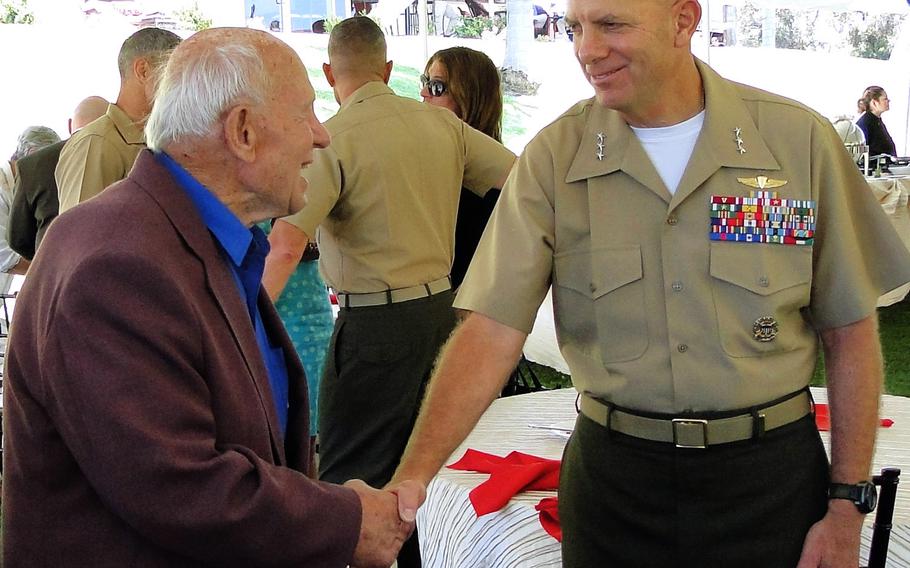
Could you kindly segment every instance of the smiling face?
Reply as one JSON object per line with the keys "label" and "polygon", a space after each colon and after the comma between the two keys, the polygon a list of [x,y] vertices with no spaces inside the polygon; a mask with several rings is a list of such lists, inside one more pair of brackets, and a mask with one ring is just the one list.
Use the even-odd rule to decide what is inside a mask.
{"label": "smiling face", "polygon": [[565,21],[574,34],[574,51],[586,78],[595,90],[596,97],[601,105],[621,112],[630,124],[648,126],[675,98],[689,94],[676,92],[675,79],[687,57],[691,59],[688,42],[691,35],[686,17],[693,17],[690,12],[680,17],[682,6],[692,10],[692,3],[684,0],[569,0]]}
{"label": "smiling face", "polygon": [[257,174],[260,197],[268,210],[273,211],[273,217],[285,216],[299,211],[305,204],[305,194],[308,184],[303,171],[313,160],[313,148],[326,148],[330,141],[329,134],[316,116],[314,110],[315,93],[302,64],[295,56],[292,64],[284,66],[281,75],[273,75],[271,95],[261,109],[260,121],[262,136],[261,144],[257,151]]}

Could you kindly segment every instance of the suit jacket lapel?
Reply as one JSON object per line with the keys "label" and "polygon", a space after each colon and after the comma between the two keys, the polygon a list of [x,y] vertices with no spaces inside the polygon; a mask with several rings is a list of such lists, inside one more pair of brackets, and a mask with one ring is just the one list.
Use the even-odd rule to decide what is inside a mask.
{"label": "suit jacket lapel", "polygon": [[[129,177],[147,192],[162,208],[188,246],[203,264],[209,289],[220,308],[236,344],[245,362],[249,377],[254,383],[258,393],[261,407],[268,420],[274,461],[279,464],[286,463],[279,425],[268,376],[246,305],[237,288],[230,269],[214,239],[204,224],[193,203],[183,190],[178,187],[166,169],[158,163],[151,151],[146,150],[141,152]],[[238,375],[243,371],[238,368]]]}

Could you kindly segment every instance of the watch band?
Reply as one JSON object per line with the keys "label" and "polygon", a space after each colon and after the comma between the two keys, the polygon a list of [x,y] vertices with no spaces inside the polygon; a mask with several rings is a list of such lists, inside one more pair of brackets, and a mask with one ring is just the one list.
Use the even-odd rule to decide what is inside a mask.
{"label": "watch band", "polygon": [[854,484],[830,483],[828,493],[829,499],[843,499],[851,501],[857,508],[860,513],[867,514],[871,512],[875,509],[877,502],[877,492],[874,484],[867,480]]}

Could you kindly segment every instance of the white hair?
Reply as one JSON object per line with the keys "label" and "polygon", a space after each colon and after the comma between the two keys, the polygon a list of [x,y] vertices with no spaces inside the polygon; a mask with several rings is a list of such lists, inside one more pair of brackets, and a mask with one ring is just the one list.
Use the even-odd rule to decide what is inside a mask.
{"label": "white hair", "polygon": [[223,112],[240,101],[248,101],[254,104],[263,104],[269,85],[269,77],[262,63],[260,53],[252,46],[240,44],[214,46],[194,58],[180,57],[168,63],[159,82],[152,110],[145,127],[147,146],[154,151],[162,151],[170,144],[185,138],[203,138],[213,134]]}

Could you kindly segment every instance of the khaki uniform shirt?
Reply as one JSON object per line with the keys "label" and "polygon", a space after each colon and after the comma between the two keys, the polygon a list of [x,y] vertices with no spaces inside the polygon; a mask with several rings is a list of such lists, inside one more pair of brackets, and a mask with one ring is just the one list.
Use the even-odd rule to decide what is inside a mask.
{"label": "khaki uniform shirt", "polygon": [[[556,332],[576,388],[628,408],[665,413],[738,409],[766,402],[807,386],[816,363],[819,329],[839,327],[872,315],[878,296],[910,280],[910,257],[828,121],[797,102],[725,80],[699,61],[706,99],[706,118],[701,133],[675,196],[670,194],[632,131],[618,114],[590,100],[575,105],[531,141],[510,178],[454,305],[480,312],[518,330],[530,331],[540,304],[552,282]],[[790,210],[785,221],[814,223],[812,236],[802,235],[803,245],[712,240],[712,198],[748,197],[761,188],[809,211]],[[603,144],[603,157],[598,159],[598,142]]]}
{"label": "khaki uniform shirt", "polygon": [[448,276],[454,252],[454,225],[462,185],[481,195],[502,179],[515,160],[514,154],[493,139],[467,126],[450,111],[398,96],[382,82],[370,82],[352,94],[336,115],[324,124],[333,138],[329,148],[315,151],[314,162],[303,172],[309,181],[306,206],[297,214],[286,219],[310,236],[317,235],[320,252],[320,269],[327,284],[339,292],[368,293],[419,285]]}
{"label": "khaki uniform shirt", "polygon": [[98,194],[108,186],[126,177],[140,151],[145,148],[144,132],[115,104],[111,104],[104,115],[77,132],[70,138],[61,151],[55,174],[59,195],[59,212],[61,213]]}

